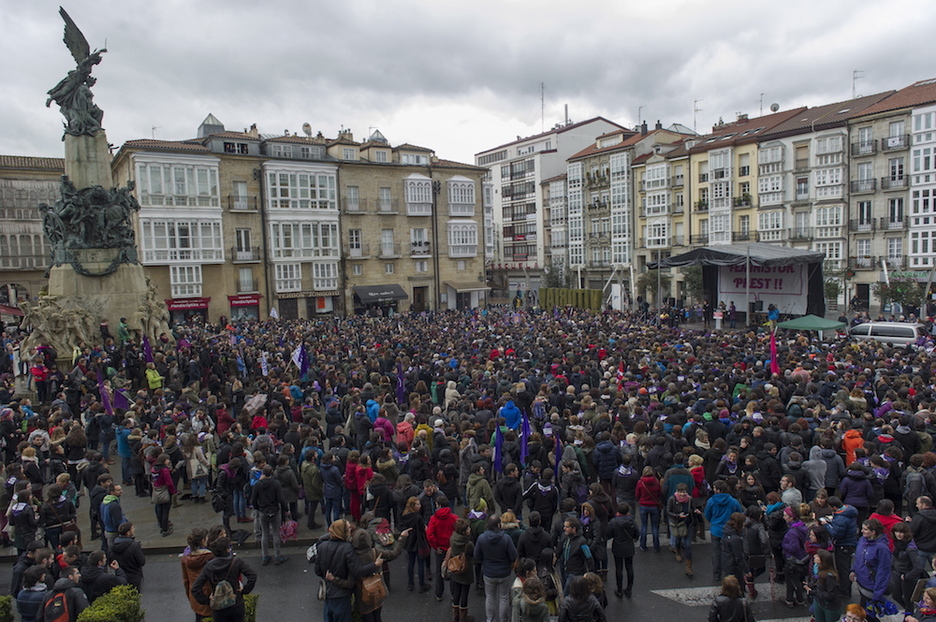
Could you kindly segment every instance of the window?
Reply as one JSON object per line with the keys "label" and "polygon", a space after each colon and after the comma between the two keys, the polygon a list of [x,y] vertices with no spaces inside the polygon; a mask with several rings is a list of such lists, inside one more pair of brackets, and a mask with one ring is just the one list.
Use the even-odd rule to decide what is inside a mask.
{"label": "window", "polygon": [[342,159],[348,161],[353,161],[357,159],[356,154],[356,149],[354,148],[344,147],[342,150]]}
{"label": "window", "polygon": [[300,157],[303,159],[321,159],[323,155],[321,147],[300,146]]}
{"label": "window", "polygon": [[449,223],[448,228],[449,257],[455,257],[477,256],[477,227],[476,223]]}
{"label": "window", "polygon": [[141,244],[144,262],[153,263],[203,261],[223,261],[223,252],[220,220],[173,221],[141,219],[140,223],[142,235]]}
{"label": "window", "polygon": [[808,200],[809,196],[809,177],[798,177],[796,180],[796,200],[800,201],[804,200]]}
{"label": "window", "polygon": [[666,187],[668,180],[668,168],[666,164],[655,165],[647,166],[644,180],[643,189],[646,190],[658,189]]}
{"label": "window", "polygon": [[449,212],[451,216],[473,216],[475,203],[475,183],[469,180],[450,180],[448,183]]}
{"label": "window", "polygon": [[874,153],[874,142],[872,138],[872,127],[863,127],[858,129],[857,142],[852,148],[853,155],[862,155]]}
{"label": "window", "polygon": [[232,181],[232,193],[230,207],[231,210],[252,210],[249,199],[247,189],[247,181]]}
{"label": "window", "polygon": [[887,238],[887,256],[889,261],[899,261],[903,256],[903,238]]}
{"label": "window", "polygon": [[325,263],[316,263],[312,264],[313,270],[313,289],[316,291],[321,291],[336,290],[338,286],[338,264],[334,262],[327,262]]}
{"label": "window", "polygon": [[381,255],[385,257],[396,256],[397,254],[394,242],[394,229],[381,229]]}
{"label": "window", "polygon": [[864,260],[870,260],[871,250],[871,239],[856,239],[856,255],[860,266],[865,267],[870,267],[870,261],[861,261]]}
{"label": "window", "polygon": [[873,178],[872,168],[872,164],[869,162],[863,162],[857,164],[857,175],[859,181],[865,181],[869,180]]}
{"label": "window", "polygon": [[915,215],[932,213],[933,207],[931,192],[928,188],[923,190],[914,190],[912,196],[912,213]]}
{"label": "window", "polygon": [[301,290],[301,264],[296,263],[280,264],[282,263],[274,264],[275,286],[276,292],[288,292]]}
{"label": "window", "polygon": [[391,187],[381,187],[379,190],[379,198],[378,209],[382,212],[391,212],[393,207],[391,195]]}
{"label": "window", "polygon": [[829,136],[831,137],[820,138],[816,140],[817,150],[817,154],[827,154],[841,152],[843,149],[843,136]]}
{"label": "window", "polygon": [[414,261],[414,268],[415,272],[420,273],[424,273],[428,272],[428,261],[424,260]]}
{"label": "window", "polygon": [[904,201],[902,197],[895,198],[888,199],[888,218],[889,222],[898,225],[902,224],[904,219]]}
{"label": "window", "polygon": [[815,213],[816,223],[816,237],[838,237],[840,234],[840,230],[842,214],[842,210],[841,206],[831,206],[816,209]]}
{"label": "window", "polygon": [[761,206],[782,204],[783,198],[783,175],[774,175],[766,177],[760,177],[758,181],[759,189],[759,201]]}
{"label": "window", "polygon": [[249,150],[248,145],[245,143],[223,142],[223,149],[225,153],[240,154],[248,154]]}
{"label": "window", "polygon": [[750,175],[750,154],[745,153],[739,156],[739,177],[745,177]]}
{"label": "window", "polygon": [[292,158],[292,145],[273,144],[271,148],[271,155],[275,157],[283,157]]}
{"label": "window", "polygon": [[430,251],[430,243],[428,237],[427,229],[423,228],[414,228],[410,230],[411,254],[428,254]]}
{"label": "window", "polygon": [[709,220],[709,231],[710,241],[714,243],[717,242],[726,243],[731,241],[730,218],[728,214],[713,214]]}
{"label": "window", "polygon": [[401,163],[405,165],[428,165],[428,156],[423,154],[417,154],[405,153],[401,155]]}
{"label": "window", "polygon": [[313,173],[277,172],[270,171],[267,175],[269,201],[272,208],[298,209],[336,209],[336,175],[332,172]]}
{"label": "window", "polygon": [[362,231],[359,229],[349,229],[348,234],[349,232],[348,252],[350,257],[360,257],[364,256],[362,242]]}
{"label": "window", "polygon": [[432,184],[431,180],[422,176],[413,176],[405,181],[405,192],[407,208],[407,215],[414,216],[426,216],[431,215],[432,205]]}
{"label": "window", "polygon": [[669,220],[666,218],[656,218],[649,221],[645,228],[645,237],[647,248],[669,247]]}
{"label": "window", "polygon": [[346,203],[348,211],[360,211],[359,187],[357,186],[346,186]]}
{"label": "window", "polygon": [[891,181],[898,181],[903,180],[904,174],[904,157],[898,157],[888,159],[888,170]]}
{"label": "window", "polygon": [[837,198],[843,196],[842,173],[842,168],[831,168],[827,169],[819,169],[815,171],[815,178],[816,194],[817,198]]}
{"label": "window", "polygon": [[274,222],[270,224],[271,230],[270,244],[273,249],[273,258],[293,258],[338,257],[338,222],[313,222],[309,223],[289,222]]}
{"label": "window", "polygon": [[763,242],[776,241],[782,240],[783,217],[783,212],[780,210],[758,213],[758,224],[759,240]]}
{"label": "window", "polygon": [[394,274],[395,268],[393,263],[385,263],[384,266],[384,270],[385,274],[390,275]]}
{"label": "window", "polygon": [[352,275],[356,276],[360,276],[363,275],[363,265],[359,263],[356,263],[352,265]]}
{"label": "window", "polygon": [[649,216],[654,215],[662,215],[667,213],[669,193],[666,190],[661,192],[653,192],[648,194],[645,200],[645,215]]}
{"label": "window", "polygon": [[253,292],[257,291],[257,286],[254,279],[253,269],[248,267],[249,268],[240,268],[238,272],[238,293],[249,292]]}
{"label": "window", "polygon": [[889,123],[889,130],[888,137],[902,137],[905,133],[905,120],[898,120]]}
{"label": "window", "polygon": [[872,201],[860,201],[856,203],[857,219],[857,231],[870,231],[872,227]]}
{"label": "window", "polygon": [[825,262],[832,262],[834,266],[842,259],[842,242],[816,242],[814,246],[814,250],[825,253]]}
{"label": "window", "polygon": [[782,161],[782,151],[781,147],[777,146],[775,147],[767,148],[759,150],[758,155],[758,164],[765,164],[778,163]]}
{"label": "window", "polygon": [[709,163],[706,161],[699,163],[699,183],[705,183],[709,181],[709,176],[708,172],[709,168]]}
{"label": "window", "polygon": [[220,197],[218,181],[218,165],[173,164],[155,163],[137,163],[137,180],[141,205],[146,206],[215,207],[220,207]]}
{"label": "window", "polygon": [[750,215],[744,215],[739,217],[739,232],[744,235],[748,235],[750,232]]}
{"label": "window", "polygon": [[171,294],[173,298],[182,297],[197,297],[201,296],[202,290],[202,269],[200,265],[190,265],[188,266],[170,266],[170,273]]}

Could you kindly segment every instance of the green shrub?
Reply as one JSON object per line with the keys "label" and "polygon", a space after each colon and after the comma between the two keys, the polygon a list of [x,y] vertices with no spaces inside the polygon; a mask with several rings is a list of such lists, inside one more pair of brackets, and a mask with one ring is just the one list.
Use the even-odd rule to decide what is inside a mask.
{"label": "green shrub", "polygon": [[141,606],[139,592],[131,585],[122,585],[114,588],[105,595],[100,597],[89,607],[82,612],[77,618],[78,622],[144,622],[144,612]]}
{"label": "green shrub", "polygon": [[[245,622],[256,622],[257,618],[257,608],[259,595],[251,593],[244,596],[245,608]],[[213,622],[212,618],[203,618],[203,622]]]}
{"label": "green shrub", "polygon": [[12,601],[13,601],[13,596],[0,596],[0,622],[12,622],[14,621]]}

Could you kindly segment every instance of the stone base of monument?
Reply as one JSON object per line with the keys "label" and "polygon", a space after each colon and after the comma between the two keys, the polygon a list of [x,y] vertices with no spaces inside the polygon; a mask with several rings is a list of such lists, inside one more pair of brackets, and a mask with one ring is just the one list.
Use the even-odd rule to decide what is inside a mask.
{"label": "stone base of monument", "polygon": [[105,132],[102,128],[93,136],[75,136],[66,134],[64,138],[66,169],[66,173],[76,188],[80,189],[98,185],[108,189],[113,186],[111,167],[111,157]]}
{"label": "stone base of monument", "polygon": [[[129,318],[137,312],[147,291],[147,283],[141,264],[120,264],[114,273],[104,276],[86,276],[79,274],[69,265],[55,266],[50,269],[48,291],[49,296],[73,297],[84,300],[86,308],[100,308],[105,315],[101,320],[107,320],[113,328],[113,335],[121,317]],[[76,252],[81,259],[81,264],[88,272],[95,274],[104,272],[119,249],[86,249]]]}

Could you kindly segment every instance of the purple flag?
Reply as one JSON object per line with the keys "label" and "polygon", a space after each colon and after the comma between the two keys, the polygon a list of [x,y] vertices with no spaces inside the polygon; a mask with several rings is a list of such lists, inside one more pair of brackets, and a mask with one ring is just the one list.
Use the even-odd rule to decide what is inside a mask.
{"label": "purple flag", "polygon": [[143,347],[145,362],[149,363],[154,361],[153,353],[151,345],[147,336],[145,334],[142,339]]}
{"label": "purple flag", "polygon": [[114,407],[124,410],[128,410],[130,407],[130,402],[128,397],[123,391],[119,390],[115,390],[113,403]]}
{"label": "purple flag", "polygon": [[397,378],[396,393],[397,403],[402,405],[406,403],[406,396],[403,371],[401,362],[397,364]]}
{"label": "purple flag", "polygon": [[110,415],[114,416],[113,407],[110,398],[105,387],[103,383],[102,375],[99,372],[98,379],[98,387],[102,403],[103,403],[106,412]]}
{"label": "purple flag", "polygon": [[525,411],[522,415],[522,426],[521,430],[520,453],[521,463],[525,466],[528,456],[528,441],[531,433],[529,421]]}
{"label": "purple flag", "polygon": [[559,482],[561,472],[562,450],[561,441],[558,435],[555,435],[554,440],[555,440],[554,449],[555,464],[554,475]]}
{"label": "purple flag", "polygon": [[300,343],[300,377],[305,378],[308,372],[309,368],[309,363],[308,356],[304,343]]}
{"label": "purple flag", "polygon": [[502,473],[503,469],[502,458],[502,446],[504,441],[501,426],[497,424],[495,432],[495,440],[494,455],[493,468],[495,472]]}

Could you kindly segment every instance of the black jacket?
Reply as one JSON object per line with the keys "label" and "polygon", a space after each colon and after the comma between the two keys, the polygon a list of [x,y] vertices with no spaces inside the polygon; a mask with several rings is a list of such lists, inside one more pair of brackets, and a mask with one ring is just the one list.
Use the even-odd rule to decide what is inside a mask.
{"label": "black jacket", "polygon": [[629,515],[618,515],[610,520],[608,535],[611,540],[611,551],[614,556],[624,558],[635,556],[635,549],[634,542],[639,534],[633,516]]}
{"label": "black jacket", "polygon": [[527,528],[520,534],[517,546],[518,557],[531,559],[538,563],[542,550],[551,546],[551,538],[549,533],[544,530],[541,526]]}
{"label": "black jacket", "polygon": [[45,605],[52,599],[55,593],[60,592],[65,592],[70,614],[76,619],[81,612],[89,606],[89,601],[84,591],[70,579],[66,578],[60,578],[55,583],[52,589],[45,594],[37,619],[42,621],[44,618]]}
{"label": "black jacket", "polygon": [[87,596],[90,603],[108,592],[114,587],[128,583],[127,577],[122,569],[115,570],[113,574],[110,574],[107,567],[85,565],[80,569],[81,576],[80,585]]}
{"label": "black jacket", "polygon": [[120,567],[124,572],[128,582],[139,590],[142,583],[143,577],[143,567],[146,563],[146,559],[140,543],[133,538],[126,536],[118,536],[110,550],[111,557],[117,560]]}
{"label": "black jacket", "polygon": [[710,609],[708,620],[710,622],[756,622],[749,603],[744,597],[733,599],[719,594],[715,599]]}
{"label": "black jacket", "polygon": [[[222,580],[227,579],[231,584],[237,595],[238,602],[242,602],[242,595],[251,592],[257,580],[257,574],[246,562],[243,558],[227,556],[228,557],[214,558],[207,562],[191,587],[190,592],[198,602],[204,605],[210,605],[210,595],[214,590],[215,585]],[[209,587],[208,594],[203,588],[207,582]],[[240,583],[244,584],[242,588],[238,587]]]}
{"label": "black jacket", "polygon": [[[374,563],[362,564],[351,543],[331,538],[327,536],[319,542],[315,568],[316,575],[324,579],[329,570],[336,579],[330,581],[326,580],[326,598],[343,598],[350,597],[354,592],[358,579],[377,573],[379,569]],[[420,516],[414,513],[408,516]]]}
{"label": "black jacket", "polygon": [[284,509],[286,505],[280,481],[273,478],[261,477],[253,487],[251,497],[251,505],[265,515],[274,515]]}
{"label": "black jacket", "polygon": [[494,497],[499,509],[501,513],[509,509],[514,511],[515,514],[522,512],[523,491],[519,479],[505,476],[498,480],[494,487]]}

